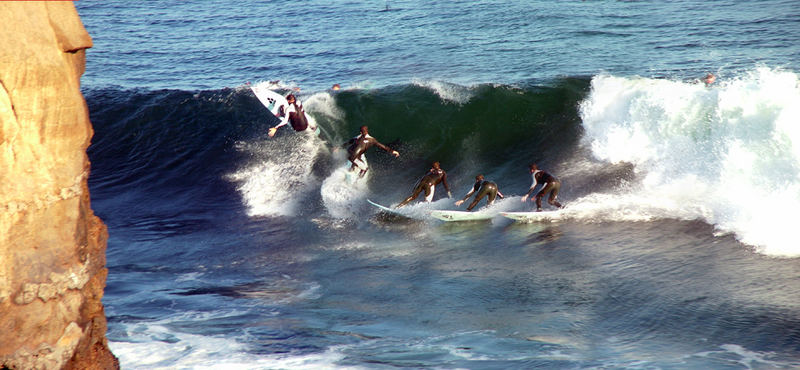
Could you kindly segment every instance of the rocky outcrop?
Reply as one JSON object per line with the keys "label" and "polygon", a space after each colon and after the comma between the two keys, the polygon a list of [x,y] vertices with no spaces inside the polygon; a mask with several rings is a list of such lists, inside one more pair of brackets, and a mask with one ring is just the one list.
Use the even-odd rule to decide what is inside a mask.
{"label": "rocky outcrop", "polygon": [[85,68],[85,50],[93,45],[72,2],[43,2],[0,2],[0,108],[0,333],[0,368],[23,369],[56,369],[63,368],[100,369],[119,368],[117,360],[109,351],[105,337],[106,321],[101,300],[106,279],[105,256],[107,233],[105,225],[92,213],[87,183],[89,164],[86,152],[92,133],[87,107],[80,90],[80,78]]}

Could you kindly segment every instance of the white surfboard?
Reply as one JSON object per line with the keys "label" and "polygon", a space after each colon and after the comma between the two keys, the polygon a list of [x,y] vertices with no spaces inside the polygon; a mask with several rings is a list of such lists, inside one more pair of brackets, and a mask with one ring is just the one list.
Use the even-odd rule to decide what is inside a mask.
{"label": "white surfboard", "polygon": [[473,212],[464,211],[446,210],[434,210],[429,214],[433,217],[440,220],[448,222],[457,221],[472,221],[489,220],[498,214],[493,212],[485,212],[481,211]]}
{"label": "white surfboard", "polygon": [[288,102],[284,96],[267,88],[265,84],[260,84],[252,86],[251,85],[251,89],[256,96],[259,100],[274,116],[278,117],[278,111],[281,106],[288,106]]}
{"label": "white surfboard", "polygon": [[[274,116],[279,120],[283,120],[278,115],[281,106],[288,106],[288,102],[284,96],[267,88],[267,84],[260,84],[250,87],[253,92],[259,100],[270,112]],[[321,132],[320,128],[312,117],[304,112],[304,115],[308,123],[308,127],[305,131],[312,133],[319,136]]]}
{"label": "white surfboard", "polygon": [[516,221],[527,222],[534,222],[553,221],[560,220],[564,218],[564,213],[560,211],[556,210],[555,211],[527,212],[501,212],[500,214],[505,217]]}
{"label": "white surfboard", "polygon": [[387,207],[384,206],[367,199],[367,202],[373,206],[385,212],[395,215],[404,217],[411,218],[410,215],[406,214],[400,210]]}

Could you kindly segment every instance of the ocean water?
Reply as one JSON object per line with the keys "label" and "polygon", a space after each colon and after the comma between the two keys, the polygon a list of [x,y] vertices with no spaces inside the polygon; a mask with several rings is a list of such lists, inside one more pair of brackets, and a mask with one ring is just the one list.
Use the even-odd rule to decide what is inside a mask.
{"label": "ocean water", "polygon": [[[109,322],[109,344],[125,369],[467,368],[472,369],[547,368],[757,369],[800,368],[800,243],[796,213],[800,206],[800,7],[796,1],[628,2],[592,1],[308,1],[297,2],[245,1],[166,2],[79,1],[75,4],[94,41],[82,82],[95,132],[90,149],[92,207],[109,227],[107,290],[103,299]],[[411,203],[407,217],[386,215],[365,201],[394,205],[408,195],[433,161],[441,161],[456,200],[468,191],[477,172],[496,182],[506,198],[495,202],[494,212],[531,210],[520,200],[532,181],[526,165],[534,161],[563,181],[559,200],[567,207],[542,222],[516,223],[499,216],[485,222],[445,223],[426,216],[431,209],[457,209],[439,185],[433,203]],[[294,91],[321,130],[318,136],[282,129],[274,139],[265,134],[275,121],[248,88],[263,83],[283,93]],[[374,137],[402,153],[398,159],[373,148],[366,154],[371,167],[366,180],[350,186],[345,180],[342,144],[367,123]],[[710,87],[698,80],[711,71],[719,77]]]}

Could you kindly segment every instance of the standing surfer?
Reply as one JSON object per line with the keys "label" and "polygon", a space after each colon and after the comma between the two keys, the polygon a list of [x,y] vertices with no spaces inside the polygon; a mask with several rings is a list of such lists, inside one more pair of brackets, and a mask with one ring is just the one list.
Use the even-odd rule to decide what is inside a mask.
{"label": "standing surfer", "polygon": [[473,193],[477,192],[475,198],[467,208],[467,211],[471,211],[483,197],[488,196],[487,201],[487,207],[493,204],[496,197],[499,196],[502,200],[504,196],[498,189],[496,183],[485,180],[483,174],[476,175],[476,181],[472,188],[463,199],[455,202],[455,206],[459,206],[467,200]]}
{"label": "standing surfer", "polygon": [[[273,137],[276,133],[277,129],[285,125],[290,124],[295,131],[304,131],[309,127],[309,123],[304,111],[302,104],[291,92],[286,98],[288,105],[283,105],[278,109],[277,117],[282,120],[279,124],[269,129],[268,134],[269,137]],[[316,127],[311,126],[311,130],[316,132]]]}
{"label": "standing surfer", "polygon": [[351,139],[344,144],[348,152],[348,159],[352,164],[350,171],[352,171],[359,167],[360,170],[359,177],[363,177],[369,168],[364,156],[365,151],[373,146],[375,146],[391,154],[398,158],[400,153],[379,142],[373,137],[368,134],[368,127],[365,125],[360,127],[360,134]]}
{"label": "standing surfer", "polygon": [[563,208],[563,206],[556,200],[561,184],[558,179],[547,172],[538,169],[537,164],[533,163],[529,168],[532,175],[532,184],[528,192],[522,197],[521,201],[526,202],[531,193],[532,193],[539,183],[541,183],[542,187],[535,197],[537,208],[537,212],[541,211],[541,200],[549,191],[548,203],[559,208]]}
{"label": "standing surfer", "polygon": [[415,187],[412,195],[407,198],[399,204],[398,204],[396,208],[402,207],[413,200],[418,197],[421,192],[425,192],[425,202],[431,202],[434,195],[435,186],[442,182],[450,198],[452,196],[447,180],[446,172],[440,168],[440,162],[434,162],[431,168],[426,175],[421,178]]}

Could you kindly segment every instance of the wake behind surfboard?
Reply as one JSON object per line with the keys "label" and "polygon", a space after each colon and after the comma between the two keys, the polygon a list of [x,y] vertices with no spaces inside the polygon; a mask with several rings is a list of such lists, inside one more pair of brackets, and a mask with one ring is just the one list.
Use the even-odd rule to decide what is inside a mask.
{"label": "wake behind surfboard", "polygon": [[483,221],[490,220],[495,217],[498,213],[479,211],[475,212],[448,210],[434,210],[429,214],[433,217],[440,220],[448,222],[459,221]]}
{"label": "wake behind surfboard", "polygon": [[565,213],[559,209],[554,211],[528,212],[501,212],[500,214],[505,217],[519,222],[547,222],[561,220],[565,218]]}
{"label": "wake behind surfboard", "polygon": [[413,218],[411,215],[403,211],[396,209],[390,208],[374,202],[368,199],[367,198],[367,202],[371,205],[386,213],[397,216],[408,218]]}
{"label": "wake behind surfboard", "polygon": [[490,212],[473,212],[442,210],[430,210],[432,211],[423,210],[421,214],[419,210],[415,212],[410,210],[390,208],[367,199],[367,202],[373,206],[386,213],[407,218],[425,219],[429,215],[434,218],[447,222],[458,221],[484,221],[492,219],[498,213]]}

